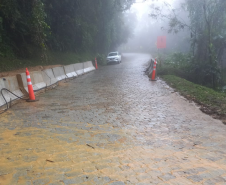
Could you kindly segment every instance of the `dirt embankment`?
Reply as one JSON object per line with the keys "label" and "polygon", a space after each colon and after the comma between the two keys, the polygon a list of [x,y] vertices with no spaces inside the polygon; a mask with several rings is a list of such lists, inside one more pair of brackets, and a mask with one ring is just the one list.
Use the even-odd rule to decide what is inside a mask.
{"label": "dirt embankment", "polygon": [[[17,74],[23,73],[27,70],[25,68],[21,68],[21,69],[14,70],[5,72],[1,72],[0,74],[0,78],[10,76],[15,76]],[[41,71],[47,69],[53,68],[55,67],[59,67],[63,65],[50,65],[48,66],[42,66],[28,67],[29,72],[36,71]]]}

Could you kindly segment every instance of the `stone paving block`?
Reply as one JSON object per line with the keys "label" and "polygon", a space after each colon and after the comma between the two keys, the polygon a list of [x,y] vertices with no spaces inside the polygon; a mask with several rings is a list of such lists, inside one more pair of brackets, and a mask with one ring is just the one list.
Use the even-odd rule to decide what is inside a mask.
{"label": "stone paving block", "polygon": [[171,174],[165,174],[161,176],[158,177],[164,181],[168,181],[172,179],[173,179],[177,178]]}
{"label": "stone paving block", "polygon": [[158,176],[162,176],[164,174],[160,171],[152,170],[147,173],[153,178],[158,178]]}
{"label": "stone paving block", "polygon": [[39,179],[35,180],[31,183],[33,183],[33,185],[43,185],[47,184],[50,180],[47,178],[42,178],[44,179]]}
{"label": "stone paving block", "polygon": [[30,181],[24,181],[26,182],[22,181],[24,182],[18,182],[17,185],[32,185],[32,182]]}
{"label": "stone paving block", "polygon": [[118,182],[113,182],[108,185],[125,185],[125,183],[124,182],[116,181]]}
{"label": "stone paving block", "polygon": [[147,181],[149,180],[150,182],[151,176],[148,174],[144,173],[142,174],[137,174],[137,178],[140,182]]}
{"label": "stone paving block", "polygon": [[87,176],[82,176],[73,178],[69,179],[66,179],[62,181],[67,185],[76,184],[80,184],[84,182],[88,181],[88,180]]}
{"label": "stone paving block", "polygon": [[49,185],[62,185],[62,183],[60,182],[55,182],[48,184]]}
{"label": "stone paving block", "polygon": [[195,182],[200,182],[204,180],[202,176],[198,175],[194,175],[192,176],[188,176],[187,178]]}
{"label": "stone paving block", "polygon": [[224,178],[220,177],[215,177],[217,178],[213,178],[208,180],[203,183],[206,185],[208,185],[212,183],[212,184],[225,183],[226,183],[226,180]]}
{"label": "stone paving block", "polygon": [[108,177],[94,177],[93,181],[97,184],[98,184],[102,185],[103,183],[103,185],[108,183],[112,180]]}
{"label": "stone paving block", "polygon": [[[163,181],[158,178],[151,178],[150,181],[150,183],[154,184],[158,184],[163,183]],[[164,183],[165,183],[166,182],[164,182]]]}
{"label": "stone paving block", "polygon": [[68,177],[76,177],[83,174],[82,171],[80,172],[75,172],[65,173],[65,176]]}

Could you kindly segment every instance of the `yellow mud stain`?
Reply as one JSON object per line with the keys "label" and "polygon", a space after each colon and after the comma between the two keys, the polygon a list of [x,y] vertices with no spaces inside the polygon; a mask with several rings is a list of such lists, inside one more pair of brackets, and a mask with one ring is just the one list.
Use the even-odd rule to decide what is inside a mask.
{"label": "yellow mud stain", "polygon": [[9,174],[5,175],[0,175],[0,185],[6,185],[10,184],[11,180],[13,175],[12,174]]}
{"label": "yellow mud stain", "polygon": [[66,87],[70,85],[68,82],[67,84],[65,80],[59,82],[59,86]]}
{"label": "yellow mud stain", "polygon": [[[188,169],[200,167],[211,169],[222,169],[226,170],[226,165],[223,163],[210,161],[202,158],[199,154],[206,150],[203,148],[198,148],[198,147],[191,152],[190,150],[180,151],[170,150],[162,147],[154,149],[127,143],[129,139],[123,131],[117,132],[122,138],[113,143],[109,144],[104,148],[99,148],[98,146],[90,144],[91,145],[79,145],[77,141],[69,143],[59,138],[60,134],[53,133],[43,129],[33,128],[22,128],[24,129],[8,130],[3,130],[1,136],[4,140],[0,140],[0,145],[2,146],[2,150],[0,150],[0,169],[7,169],[8,174],[0,176],[0,182],[6,185],[11,183],[13,178],[13,174],[17,171],[16,168],[26,168],[30,167],[27,172],[30,178],[31,177],[37,178],[36,174],[41,174],[50,178],[50,182],[54,181],[55,175],[59,173],[59,169],[69,169],[69,173],[76,172],[82,174],[100,176],[106,176],[120,181],[124,181],[131,178],[131,176],[136,171],[135,175],[140,175],[158,170],[164,174],[169,173],[173,174],[178,170],[167,170],[177,166],[180,169]],[[94,135],[105,131],[86,131],[72,128],[75,133],[82,133],[89,132],[93,137]],[[25,178],[19,178],[18,183],[23,184]],[[145,168],[145,172],[139,172],[141,168]],[[31,133],[31,135],[26,136],[24,133]],[[177,182],[173,178],[170,182]],[[64,174],[68,172],[61,172],[60,173]],[[135,133],[132,129],[131,132]],[[122,171],[123,168],[127,169]],[[159,160],[154,160],[158,158]]]}
{"label": "yellow mud stain", "polygon": [[1,122],[9,122],[10,118],[13,116],[15,116],[14,112],[9,109],[8,111],[7,109],[7,112],[1,115]]}

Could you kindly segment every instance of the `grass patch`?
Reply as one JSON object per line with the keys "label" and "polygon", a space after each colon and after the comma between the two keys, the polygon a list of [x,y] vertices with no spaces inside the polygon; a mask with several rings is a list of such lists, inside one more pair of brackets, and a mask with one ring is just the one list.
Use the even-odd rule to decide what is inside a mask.
{"label": "grass patch", "polygon": [[51,65],[59,64],[64,65],[69,65],[71,64],[83,62],[90,61],[94,60],[95,56],[95,54],[89,53],[78,53],[80,54],[69,52],[65,53],[59,52],[49,52],[48,55],[49,58],[48,59]]}
{"label": "grass patch", "polygon": [[65,53],[61,52],[47,52],[46,57],[47,55],[47,60],[43,60],[42,57],[43,56],[41,52],[37,51],[36,55],[34,55],[28,59],[21,59],[10,57],[12,58],[1,57],[0,55],[0,72],[9,71],[22,68],[28,67],[32,67],[42,65],[40,66],[52,65],[56,65],[58,64],[63,65],[67,65],[81,62],[90,61],[94,60],[95,56],[95,54],[91,53],[77,53],[69,52]]}
{"label": "grass patch", "polygon": [[199,85],[195,84],[184,79],[173,75],[164,75],[160,77],[165,81],[173,88],[180,93],[180,94],[188,99],[192,100],[201,105],[201,110],[206,113],[212,115],[225,117],[226,115],[226,93],[214,91],[213,89],[209,88]]}
{"label": "grass patch", "polygon": [[171,66],[165,65],[162,66],[160,67],[159,65],[157,68],[157,74],[161,76],[166,75],[174,75],[178,77],[186,79],[190,81],[194,80],[192,79],[192,75],[187,71],[184,68],[184,70],[176,68]]}

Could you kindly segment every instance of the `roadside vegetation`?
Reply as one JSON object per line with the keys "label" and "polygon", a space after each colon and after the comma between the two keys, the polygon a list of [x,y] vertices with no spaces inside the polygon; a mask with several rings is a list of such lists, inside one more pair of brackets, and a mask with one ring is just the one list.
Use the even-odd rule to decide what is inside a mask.
{"label": "roadside vegetation", "polygon": [[39,49],[36,54],[36,55],[33,56],[28,58],[19,58],[13,57],[15,58],[7,57],[1,57],[0,55],[0,72],[8,71],[22,68],[39,66],[54,65],[58,64],[63,65],[68,65],[73,63],[77,63],[81,62],[90,61],[96,57],[96,55],[95,54],[87,53],[82,53],[64,52],[55,52],[51,51],[46,52],[46,56],[49,58],[45,61],[43,61],[41,57],[41,52]]}
{"label": "roadside vegetation", "polygon": [[204,112],[216,118],[222,119],[226,125],[226,89],[222,88],[226,85],[226,79],[223,71],[219,71],[219,78],[218,83],[215,84],[215,88],[212,87],[212,82],[210,77],[209,79],[209,74],[206,66],[201,66],[203,67],[196,69],[197,66],[195,62],[192,62],[191,56],[187,54],[178,53],[174,53],[167,56],[161,56],[157,68],[157,74],[166,82],[183,96],[189,100],[193,101],[199,104],[201,107],[200,109]]}
{"label": "roadside vegetation", "polygon": [[[113,0],[109,1],[103,0],[97,0],[93,1],[87,0],[75,0],[71,1],[65,0],[36,0],[32,1],[14,0],[0,0],[0,71],[5,71],[27,66],[57,64],[66,64],[84,61],[94,59],[94,55],[103,58],[102,55],[114,49],[122,43],[126,42],[131,35],[133,26],[127,16],[125,12],[132,4],[135,0]],[[104,62],[100,60],[100,65]]]}
{"label": "roadside vegetation", "polygon": [[[192,56],[190,54],[176,53],[172,53],[174,54],[165,55],[167,56],[161,55],[159,57],[159,64],[157,69],[158,75],[174,75],[185,79],[194,83],[202,85],[207,87],[212,88],[217,91],[225,91],[226,89],[224,89],[226,84],[226,68],[220,68],[218,65],[214,68],[207,64],[209,63],[200,63],[195,60],[193,60]],[[214,79],[213,77],[213,73],[215,77]]]}
{"label": "roadside vegetation", "polygon": [[174,41],[181,47],[179,48],[185,48],[186,44],[189,43],[191,47],[186,51],[180,52],[174,51],[169,48],[164,52],[160,49],[159,53],[156,55],[159,61],[157,69],[158,75],[177,91],[186,98],[195,102],[201,105],[201,110],[206,113],[211,115],[216,118],[221,118],[226,124],[226,44],[226,0],[218,0],[214,1],[210,0],[197,1],[189,0],[186,0],[179,2],[177,8],[173,9],[165,3],[165,8],[169,10],[167,15],[160,7],[153,6],[150,16],[155,19],[168,20],[168,32],[176,34],[184,31],[183,37],[188,41],[185,43],[180,43],[179,38]]}
{"label": "roadside vegetation", "polygon": [[[159,7],[153,6],[150,16],[155,19],[168,20],[169,25],[168,28],[168,32],[176,34],[179,32],[184,32],[184,37],[190,45],[190,49],[185,52],[180,53],[176,51],[172,54],[172,50],[168,49],[166,55],[157,57],[162,61],[162,67],[159,71],[159,74],[163,75],[168,74],[175,75],[181,77],[198,84],[210,87],[216,90],[219,90],[226,86],[226,35],[226,0],[215,0],[217,1],[208,0],[198,1],[188,0],[178,1],[178,7],[173,9],[169,5],[165,4],[165,6],[168,11],[164,11]],[[180,42],[179,38],[174,41],[179,44],[180,48],[185,48],[185,44]],[[161,50],[160,48],[160,53],[164,53]]]}

